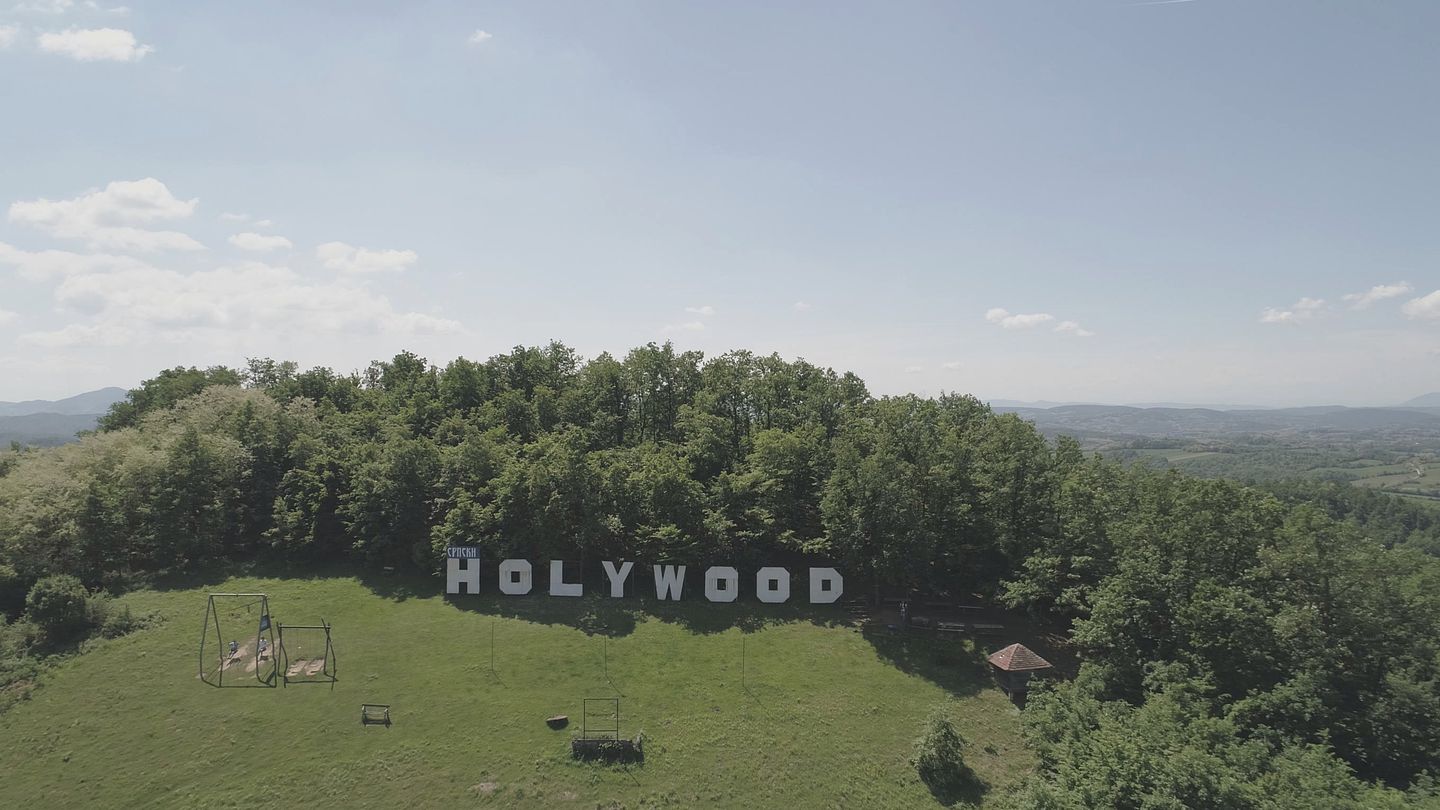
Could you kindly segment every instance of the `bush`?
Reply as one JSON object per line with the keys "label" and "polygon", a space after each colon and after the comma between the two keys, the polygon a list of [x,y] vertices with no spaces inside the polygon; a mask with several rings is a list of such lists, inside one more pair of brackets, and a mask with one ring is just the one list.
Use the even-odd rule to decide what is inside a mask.
{"label": "bush", "polygon": [[155,618],[152,614],[133,615],[127,603],[119,609],[109,611],[103,621],[100,632],[104,638],[116,638],[149,626]]}
{"label": "bush", "polygon": [[938,797],[953,797],[974,786],[974,774],[964,762],[963,754],[966,743],[942,709],[935,709],[927,719],[924,732],[917,742],[911,761],[922,780]]}
{"label": "bush", "polygon": [[52,640],[68,639],[80,634],[89,627],[93,611],[88,593],[79,579],[68,575],[57,575],[39,579],[28,593],[26,599],[26,615]]}

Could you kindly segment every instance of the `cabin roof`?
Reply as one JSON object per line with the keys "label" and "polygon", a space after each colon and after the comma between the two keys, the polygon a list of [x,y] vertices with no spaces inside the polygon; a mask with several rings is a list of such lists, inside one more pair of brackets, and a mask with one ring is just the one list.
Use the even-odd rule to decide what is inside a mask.
{"label": "cabin roof", "polygon": [[1035,671],[1053,668],[1051,664],[1040,656],[1022,644],[1014,643],[990,655],[987,660],[992,665],[1003,671],[1012,672]]}

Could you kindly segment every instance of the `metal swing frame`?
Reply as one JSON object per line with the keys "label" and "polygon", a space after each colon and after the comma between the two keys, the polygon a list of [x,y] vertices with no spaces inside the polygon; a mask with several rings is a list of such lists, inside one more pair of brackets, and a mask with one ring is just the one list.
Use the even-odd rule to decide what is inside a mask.
{"label": "metal swing frame", "polygon": [[[198,677],[203,681],[217,687],[224,687],[224,676],[229,658],[224,651],[225,637],[220,621],[219,609],[216,603],[216,598],[248,598],[254,600],[244,605],[247,610],[254,605],[259,605],[259,616],[255,624],[254,673],[258,686],[274,687],[279,665],[276,653],[275,632],[276,624],[269,619],[268,595],[261,593],[212,593],[208,595],[206,612],[200,639],[198,657]],[[211,627],[217,632],[217,639],[220,646],[221,664],[213,681],[206,676],[206,644]],[[260,667],[260,642],[268,634],[271,654],[269,672]]]}
{"label": "metal swing frame", "polygon": [[279,633],[279,645],[277,658],[283,658],[283,663],[279,665],[279,672],[285,684],[291,683],[289,655],[284,642],[285,630],[323,630],[325,639],[324,660],[322,670],[313,676],[296,677],[292,680],[298,683],[333,682],[337,679],[338,668],[333,647],[331,633],[332,625],[322,619],[319,625],[276,625]]}

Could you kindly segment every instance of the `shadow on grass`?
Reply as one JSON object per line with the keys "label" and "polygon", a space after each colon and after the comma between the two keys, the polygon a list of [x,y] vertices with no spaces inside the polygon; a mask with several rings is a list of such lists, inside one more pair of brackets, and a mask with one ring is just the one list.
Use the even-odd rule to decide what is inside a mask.
{"label": "shadow on grass", "polygon": [[946,807],[959,806],[979,806],[990,789],[989,785],[985,782],[967,766],[964,773],[947,783],[933,784],[926,782],[927,787],[937,802]]}
{"label": "shadow on grass", "polygon": [[632,634],[640,620],[647,618],[679,625],[696,634],[717,634],[736,628],[749,633],[767,626],[804,621],[825,627],[854,626],[850,617],[839,606],[802,603],[769,604],[744,599],[731,603],[712,603],[687,587],[686,596],[679,601],[663,601],[636,594],[616,599],[605,595],[609,587],[603,582],[586,582],[586,596],[567,598],[549,597],[539,582],[529,595],[508,597],[492,590],[479,594],[445,595],[442,578],[415,573],[382,574],[365,569],[350,573],[375,594],[395,601],[441,597],[457,610],[553,625],[564,625],[592,635],[620,637]]}
{"label": "shadow on grass", "polygon": [[883,626],[871,624],[862,628],[862,634],[881,658],[903,672],[924,678],[940,686],[956,697],[973,695],[993,685],[983,649],[970,640],[939,638],[925,631],[894,632]]}

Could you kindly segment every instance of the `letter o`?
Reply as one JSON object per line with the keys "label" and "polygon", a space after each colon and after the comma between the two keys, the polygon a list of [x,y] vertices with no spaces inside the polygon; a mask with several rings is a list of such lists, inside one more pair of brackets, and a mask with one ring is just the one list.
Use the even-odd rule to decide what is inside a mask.
{"label": "letter o", "polygon": [[499,567],[499,590],[505,595],[526,595],[532,590],[532,566],[528,560],[520,559],[510,559],[502,562]]}
{"label": "letter o", "polygon": [[756,591],[758,599],[764,603],[782,603],[787,601],[790,595],[790,574],[785,568],[777,567],[765,567],[758,570],[756,576]]}

